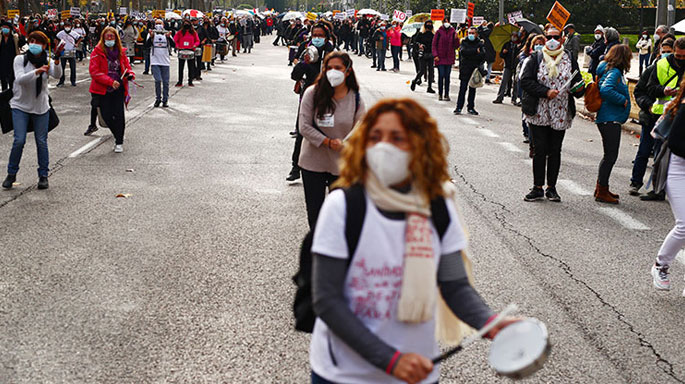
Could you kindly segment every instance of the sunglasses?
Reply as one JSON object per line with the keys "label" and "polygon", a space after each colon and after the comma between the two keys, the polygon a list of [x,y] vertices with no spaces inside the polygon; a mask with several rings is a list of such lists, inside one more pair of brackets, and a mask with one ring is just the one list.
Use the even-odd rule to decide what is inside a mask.
{"label": "sunglasses", "polygon": [[547,39],[561,40],[559,39],[563,38],[559,35],[554,35],[552,36],[547,36]]}

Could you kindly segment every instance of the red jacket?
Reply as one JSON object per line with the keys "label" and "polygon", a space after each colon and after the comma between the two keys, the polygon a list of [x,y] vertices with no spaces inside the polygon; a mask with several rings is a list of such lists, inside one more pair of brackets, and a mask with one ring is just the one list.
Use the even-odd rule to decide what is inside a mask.
{"label": "red jacket", "polygon": [[[101,95],[105,95],[107,91],[112,85],[114,80],[109,77],[108,72],[108,62],[105,51],[98,44],[94,49],[91,55],[89,67],[89,71],[91,76],[91,84],[89,90],[90,93]],[[120,55],[120,64],[122,75],[127,72],[135,76],[132,70],[128,59],[125,53],[126,49],[122,48]],[[125,100],[128,100],[128,81],[124,78],[123,83],[125,94]]]}

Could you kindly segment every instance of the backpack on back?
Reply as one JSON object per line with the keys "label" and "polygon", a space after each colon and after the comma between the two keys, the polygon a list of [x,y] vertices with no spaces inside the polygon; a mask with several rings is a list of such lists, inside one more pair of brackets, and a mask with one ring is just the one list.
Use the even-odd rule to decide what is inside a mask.
{"label": "backpack on back", "polygon": [[[293,307],[293,311],[295,319],[295,329],[302,332],[312,333],[316,317],[313,307],[312,284],[312,255],[311,250],[313,239],[313,230],[304,237],[300,251],[298,272],[292,278],[297,287]],[[346,206],[346,213],[345,234],[348,250],[347,268],[349,268],[356,250],[364,222],[366,210],[366,198],[363,186],[357,184],[344,190]],[[445,199],[441,197],[431,201],[431,218],[441,241],[450,223],[450,218]]]}

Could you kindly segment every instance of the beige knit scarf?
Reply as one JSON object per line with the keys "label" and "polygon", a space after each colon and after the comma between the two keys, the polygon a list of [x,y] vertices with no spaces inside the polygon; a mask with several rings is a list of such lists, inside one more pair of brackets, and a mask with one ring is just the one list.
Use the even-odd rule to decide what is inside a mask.
{"label": "beige knit scarf", "polygon": [[[444,343],[454,345],[458,344],[465,335],[473,330],[462,322],[454,315],[438,292],[436,269],[430,224],[430,203],[426,198],[413,188],[407,193],[402,193],[382,185],[371,171],[363,184],[370,198],[379,209],[391,212],[403,212],[407,214],[407,223],[405,235],[405,251],[402,283],[397,315],[399,321],[410,323],[419,323],[428,321],[432,318],[437,303],[436,339]],[[455,199],[456,189],[452,183],[448,182],[443,187],[446,198]],[[471,281],[471,263],[465,252],[462,252],[462,258]]]}
{"label": "beige knit scarf", "polygon": [[556,78],[558,75],[558,70],[557,66],[562,61],[564,49],[562,45],[555,51],[551,51],[545,46],[543,49],[543,57],[547,67],[550,78]]}

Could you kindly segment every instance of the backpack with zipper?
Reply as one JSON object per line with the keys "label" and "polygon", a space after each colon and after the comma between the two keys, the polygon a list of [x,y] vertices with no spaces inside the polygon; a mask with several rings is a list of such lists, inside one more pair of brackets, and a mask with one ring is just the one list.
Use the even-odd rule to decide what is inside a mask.
{"label": "backpack with zipper", "polygon": [[[313,231],[310,231],[305,237],[302,243],[299,259],[299,270],[292,278],[297,287],[293,307],[293,311],[295,319],[295,329],[302,332],[312,333],[316,317],[313,307],[312,284],[312,255],[311,250],[313,239]],[[366,195],[362,185],[357,184],[344,190],[346,206],[345,236],[348,250],[347,268],[349,268],[355,254],[364,222],[366,210]],[[438,236],[441,241],[450,223],[450,217],[445,200],[442,196],[431,201],[431,219],[436,229]]]}

